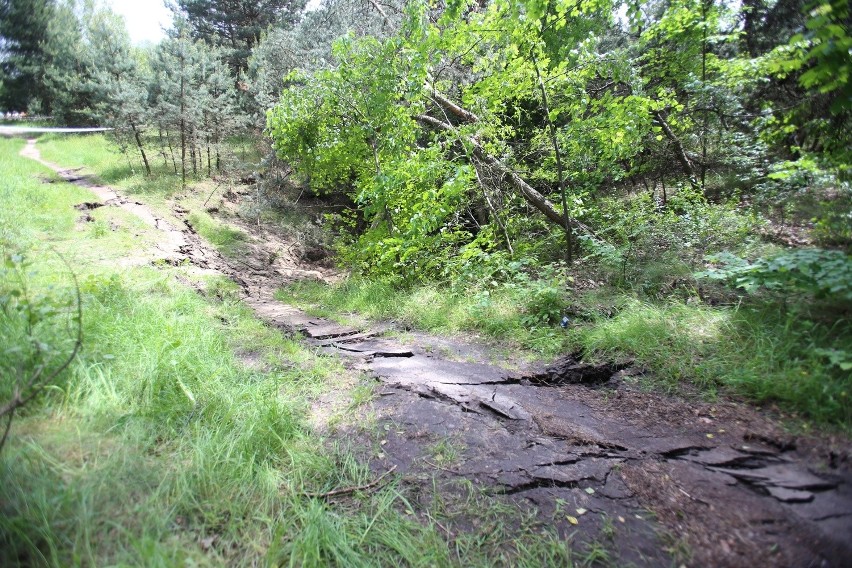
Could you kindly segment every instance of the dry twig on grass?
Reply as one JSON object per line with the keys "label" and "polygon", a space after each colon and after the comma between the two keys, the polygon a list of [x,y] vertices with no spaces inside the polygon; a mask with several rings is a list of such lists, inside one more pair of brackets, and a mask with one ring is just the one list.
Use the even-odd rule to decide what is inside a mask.
{"label": "dry twig on grass", "polygon": [[342,488],[322,493],[304,493],[305,496],[313,498],[325,498],[353,493],[359,491],[364,491],[376,488],[386,477],[396,470],[397,466],[394,465],[377,479],[365,485]]}

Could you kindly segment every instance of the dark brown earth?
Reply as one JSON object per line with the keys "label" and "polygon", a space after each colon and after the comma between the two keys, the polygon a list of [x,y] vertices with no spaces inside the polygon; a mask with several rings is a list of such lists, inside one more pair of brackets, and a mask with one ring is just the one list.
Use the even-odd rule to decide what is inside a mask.
{"label": "dark brown earth", "polygon": [[[376,378],[375,397],[368,409],[376,415],[378,433],[345,427],[337,436],[355,444],[378,477],[393,468],[414,502],[428,507],[437,492],[450,498],[472,484],[498,499],[518,506],[580,545],[603,544],[615,565],[660,566],[849,566],[852,559],[852,450],[846,438],[794,436],[761,410],[735,402],[708,403],[640,391],[635,376],[639,369],[587,365],[569,358],[538,368],[493,360],[484,347],[454,339],[409,333],[405,342],[388,337],[387,327],[356,328],[313,317],[273,299],[275,289],[297,278],[326,278],[329,270],[312,265],[305,255],[282,254],[262,244],[251,245],[239,262],[225,258],[203,242],[190,226],[176,227],[153,214],[146,206],[126,199],[81,173],[41,161],[33,140],[22,153],[47,165],[65,179],[93,190],[103,202],[79,204],[83,212],[101,204],[127,208],[164,233],[163,242],[153,257],[172,263],[189,262],[202,269],[227,276],[241,286],[245,302],[268,324],[303,335],[307,343],[344,359],[347,365]],[[475,510],[443,528],[449,537],[477,525]],[[471,353],[487,363],[470,362]],[[177,207],[177,217],[187,214]]]}

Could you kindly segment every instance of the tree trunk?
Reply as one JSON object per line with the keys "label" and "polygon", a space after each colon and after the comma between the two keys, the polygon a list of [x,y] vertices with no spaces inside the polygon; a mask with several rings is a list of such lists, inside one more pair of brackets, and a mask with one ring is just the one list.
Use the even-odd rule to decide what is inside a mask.
{"label": "tree trunk", "polygon": [[564,221],[564,227],[566,242],[566,252],[565,256],[566,264],[570,266],[573,262],[573,231],[568,213],[567,198],[567,190],[565,184],[561,153],[557,138],[555,126],[550,117],[549,107],[546,89],[543,81],[541,77],[535,56],[531,51],[531,57],[536,74],[542,98],[542,103],[544,114],[546,118],[555,155],[558,177],[558,184],[560,191]]}
{"label": "tree trunk", "polygon": [[158,129],[158,137],[160,148],[160,152],[163,158],[164,162],[164,166],[167,170],[168,164],[168,158],[165,149],[166,147],[164,143],[162,129],[161,125]]}
{"label": "tree trunk", "polygon": [[708,111],[710,101],[707,100],[706,95],[707,57],[708,53],[707,30],[707,0],[702,0],[701,4],[702,20],[702,46],[701,50],[702,62],[702,105],[704,108],[702,121],[701,142],[702,153],[700,167],[700,185],[702,193],[705,193],[706,166],[707,160],[707,149]]}
{"label": "tree trunk", "polygon": [[185,162],[186,156],[186,142],[185,99],[185,61],[183,51],[183,47],[181,47],[181,67],[180,71],[181,75],[180,82],[180,125],[181,147],[181,172],[182,188],[186,188],[186,166]]}
{"label": "tree trunk", "polygon": [[170,154],[175,174],[176,176],[178,173],[178,169],[176,161],[175,153],[174,148],[171,141],[171,134],[167,129],[166,136],[168,144]]}
{"label": "tree trunk", "polygon": [[697,189],[698,185],[695,176],[695,170],[693,165],[687,154],[683,145],[663,116],[661,112],[654,112],[654,117],[662,128],[664,133],[674,146],[675,150],[675,155],[681,165],[684,172],[687,176],[692,186]]}
{"label": "tree trunk", "polygon": [[[565,219],[545,197],[526,182],[517,174],[498,160],[485,152],[480,143],[471,137],[467,137],[467,142],[472,145],[474,157],[493,168],[506,178],[511,186],[522,195],[524,199],[543,214],[551,221],[561,227],[565,226]],[[427,115],[416,115],[414,119],[428,126],[441,130],[458,133],[456,129],[451,125]]]}
{"label": "tree trunk", "polygon": [[147,176],[151,176],[151,169],[146,155],[141,141],[140,133],[133,122],[131,122],[131,127],[133,131],[135,140],[143,161]]}

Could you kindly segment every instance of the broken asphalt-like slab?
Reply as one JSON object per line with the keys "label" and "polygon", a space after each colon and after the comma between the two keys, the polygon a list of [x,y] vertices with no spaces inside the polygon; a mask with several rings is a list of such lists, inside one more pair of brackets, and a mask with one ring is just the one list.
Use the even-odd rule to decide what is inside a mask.
{"label": "broken asphalt-like slab", "polygon": [[[271,321],[277,326],[295,329],[316,345],[361,354],[355,366],[377,378],[383,386],[373,408],[388,432],[372,460],[376,472],[396,466],[398,472],[415,479],[427,472],[449,481],[463,478],[536,509],[542,517],[554,516],[563,533],[593,542],[615,522],[619,561],[653,566],[669,561],[660,540],[661,531],[690,547],[696,565],[734,566],[773,565],[813,565],[842,566],[852,555],[852,478],[848,469],[818,470],[794,451],[758,441],[733,417],[682,420],[684,408],[702,405],[674,400],[662,401],[658,420],[652,415],[634,421],[600,403],[611,391],[626,397],[635,396],[624,383],[618,383],[619,367],[586,365],[568,357],[540,371],[511,371],[492,364],[445,360],[416,343],[404,345],[360,329],[308,318],[289,323],[286,318]],[[458,445],[459,457],[446,467],[434,462],[434,447],[443,441]],[[603,383],[608,389],[591,389]]]}

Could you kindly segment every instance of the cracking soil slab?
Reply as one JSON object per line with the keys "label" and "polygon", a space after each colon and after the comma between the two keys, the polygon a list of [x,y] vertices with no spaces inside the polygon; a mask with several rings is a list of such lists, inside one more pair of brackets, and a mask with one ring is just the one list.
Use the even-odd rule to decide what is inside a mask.
{"label": "cracking soil slab", "polygon": [[[332,344],[336,348],[342,350],[361,354],[364,356],[396,358],[394,357],[413,357],[414,353],[410,348],[399,345],[393,342],[380,339],[372,339],[353,342],[349,336],[341,338],[343,340]],[[364,335],[362,334],[352,334],[355,335]]]}
{"label": "cracking soil slab", "polygon": [[[190,230],[171,226],[144,207],[77,173],[40,160],[33,140],[21,154],[40,161],[70,182],[89,188],[106,204],[126,208],[163,233],[165,254],[230,278],[242,287],[245,301],[260,318],[326,352],[346,356],[345,363],[376,378],[383,386],[365,411],[375,415],[381,440],[354,425],[337,435],[354,445],[377,474],[394,466],[413,502],[428,508],[436,486],[447,499],[458,492],[458,483],[471,483],[490,494],[534,513],[537,519],[580,547],[596,543],[608,549],[615,565],[660,566],[679,564],[698,566],[847,566],[852,554],[852,450],[847,439],[825,440],[792,437],[756,409],[733,403],[703,403],[639,392],[622,379],[639,371],[621,366],[584,364],[569,357],[539,369],[513,370],[514,365],[496,362],[479,346],[423,334],[409,334],[405,341],[389,338],[377,329],[363,329],[313,317],[273,299],[274,290],[294,278],[326,278],[328,274],[285,253],[274,255],[261,247],[251,248],[240,263],[223,257]],[[458,519],[458,527],[475,526],[476,518]]]}

